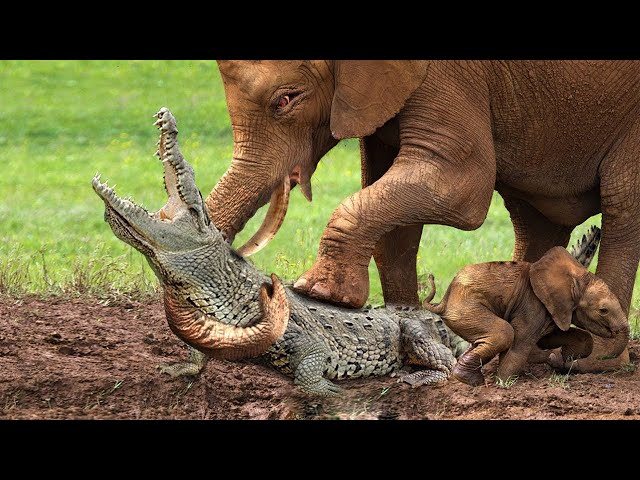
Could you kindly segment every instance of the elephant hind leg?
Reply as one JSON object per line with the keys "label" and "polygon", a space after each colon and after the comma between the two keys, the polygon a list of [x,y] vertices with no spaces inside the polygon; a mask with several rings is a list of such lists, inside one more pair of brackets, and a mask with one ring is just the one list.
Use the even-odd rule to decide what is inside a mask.
{"label": "elephant hind leg", "polygon": [[567,246],[574,227],[563,226],[552,222],[525,201],[504,193],[500,192],[504,200],[506,208],[509,212],[514,229],[515,241],[513,256],[513,261],[523,261],[534,262],[540,259],[546,251],[555,246]]}
{"label": "elephant hind leg", "polygon": [[513,343],[515,333],[513,328],[510,324],[487,309],[480,311],[459,312],[446,318],[447,325],[455,333],[471,343],[471,347],[459,358],[452,372],[452,376],[462,382],[472,386],[484,385],[484,377],[481,370],[482,366],[485,365],[497,355],[509,349]]}
{"label": "elephant hind leg", "polygon": [[[416,259],[422,231],[422,225],[411,225],[397,228],[383,235],[376,244],[373,254],[378,270],[384,298],[386,304],[419,305],[416,266]],[[361,168],[362,188],[366,188],[376,182],[388,171],[398,153],[398,147],[386,144],[375,134],[360,140],[361,154]],[[385,127],[387,131],[391,128]]]}

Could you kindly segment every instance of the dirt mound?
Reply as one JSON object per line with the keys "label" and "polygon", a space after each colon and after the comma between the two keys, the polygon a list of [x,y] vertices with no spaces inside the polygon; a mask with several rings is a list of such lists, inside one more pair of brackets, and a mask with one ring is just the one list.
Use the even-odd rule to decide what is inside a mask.
{"label": "dirt mound", "polygon": [[[640,419],[640,374],[636,368],[602,374],[558,375],[545,366],[535,365],[510,388],[501,388],[493,384],[475,389],[452,380],[441,388],[422,388],[414,390],[390,377],[346,381],[339,383],[346,391],[340,399],[319,399],[305,395],[294,387],[291,379],[257,363],[245,362],[210,361],[202,375],[191,379],[172,379],[156,371],[157,364],[179,360],[186,355],[183,344],[169,331],[159,299],[145,302],[121,300],[113,303],[55,297],[47,299],[0,300],[0,419],[393,419]],[[631,357],[636,367],[640,354],[640,345],[634,341],[631,345]]]}

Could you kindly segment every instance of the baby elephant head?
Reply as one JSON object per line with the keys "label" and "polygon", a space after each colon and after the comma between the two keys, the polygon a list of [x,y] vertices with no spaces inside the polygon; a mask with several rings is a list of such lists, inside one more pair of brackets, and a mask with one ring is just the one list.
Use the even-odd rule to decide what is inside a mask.
{"label": "baby elephant head", "polygon": [[568,330],[572,322],[576,325],[598,336],[613,339],[612,350],[608,354],[613,357],[620,355],[628,343],[629,329],[627,317],[617,298],[611,291],[605,282],[589,272],[581,265],[562,247],[553,247],[541,259],[530,266],[530,281],[535,294],[543,303],[560,329],[564,331]]}

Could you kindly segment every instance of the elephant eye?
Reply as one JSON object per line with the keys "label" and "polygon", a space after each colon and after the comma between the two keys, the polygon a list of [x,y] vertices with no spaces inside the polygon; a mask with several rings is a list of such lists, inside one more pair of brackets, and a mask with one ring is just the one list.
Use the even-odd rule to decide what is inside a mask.
{"label": "elephant eye", "polygon": [[288,94],[277,97],[273,104],[277,112],[283,111],[287,106],[293,102],[295,98],[299,96],[301,92],[289,92]]}
{"label": "elephant eye", "polygon": [[279,98],[276,106],[277,106],[278,109],[284,108],[286,106],[290,103],[290,96],[288,95],[284,95]]}
{"label": "elephant eye", "polygon": [[608,313],[608,309],[604,307],[600,308],[599,307],[599,312],[604,315],[606,315]]}

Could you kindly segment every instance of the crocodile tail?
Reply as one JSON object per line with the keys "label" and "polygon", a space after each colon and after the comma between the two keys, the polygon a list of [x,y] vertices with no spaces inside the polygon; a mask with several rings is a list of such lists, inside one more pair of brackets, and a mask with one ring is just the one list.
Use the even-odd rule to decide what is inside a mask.
{"label": "crocodile tail", "polygon": [[433,274],[429,274],[428,277],[429,285],[431,290],[428,293],[423,303],[423,307],[431,312],[436,314],[441,315],[444,311],[445,302],[443,301],[435,305],[430,303],[434,297],[436,292],[436,288]]}
{"label": "crocodile tail", "polygon": [[601,229],[594,225],[587,232],[569,251],[574,258],[582,265],[586,268],[588,268],[598,248],[601,237]]}

